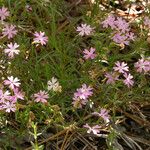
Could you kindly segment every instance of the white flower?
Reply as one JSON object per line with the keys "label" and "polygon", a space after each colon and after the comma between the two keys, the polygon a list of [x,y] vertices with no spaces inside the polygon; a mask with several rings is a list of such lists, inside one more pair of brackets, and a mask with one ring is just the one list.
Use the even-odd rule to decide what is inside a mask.
{"label": "white flower", "polygon": [[62,88],[59,84],[58,80],[56,78],[52,77],[52,79],[48,81],[47,85],[48,83],[48,90],[52,90],[56,92],[59,91],[57,92],[61,92],[61,88]]}
{"label": "white flower", "polygon": [[9,47],[5,49],[4,48],[4,53],[5,51],[6,55],[7,53],[10,58],[14,58],[15,53],[17,56],[20,52],[20,50],[16,49],[20,46],[16,43],[13,44],[11,43],[7,45]]}
{"label": "white flower", "polygon": [[86,123],[83,127],[88,129],[87,132],[88,133],[94,132],[93,133],[93,134],[98,135],[100,134],[97,134],[101,132],[100,131],[101,126],[97,125],[96,125],[92,127],[90,126]]}
{"label": "white flower", "polygon": [[62,86],[59,85],[55,87],[52,89],[56,92],[61,92],[62,90]]}
{"label": "white flower", "polygon": [[8,85],[10,87],[8,88],[14,89],[15,87],[19,87],[21,83],[20,84],[20,80],[16,77],[15,79],[13,76],[7,77],[9,79],[5,80],[4,81],[4,85]]}
{"label": "white flower", "polygon": [[93,28],[89,25],[85,24],[81,24],[81,26],[78,26],[76,30],[78,33],[79,31],[79,34],[80,36],[89,35],[92,33],[94,28]]}

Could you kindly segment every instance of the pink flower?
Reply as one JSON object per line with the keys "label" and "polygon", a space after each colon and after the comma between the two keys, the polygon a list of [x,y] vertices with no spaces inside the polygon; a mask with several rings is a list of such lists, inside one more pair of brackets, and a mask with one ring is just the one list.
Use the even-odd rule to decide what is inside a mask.
{"label": "pink flower", "polygon": [[14,112],[16,111],[16,106],[14,102],[10,102],[9,101],[5,102],[2,106],[3,110],[4,108],[6,112],[10,113],[11,111]]}
{"label": "pink flower", "polygon": [[9,96],[9,101],[15,103],[17,102],[17,98],[14,94],[13,96]]}
{"label": "pink flower", "polygon": [[116,29],[123,33],[128,32],[130,30],[129,25],[127,22],[120,17],[117,17],[117,20],[115,21]]}
{"label": "pink flower", "polygon": [[118,61],[114,64],[117,66],[113,67],[114,71],[118,71],[120,73],[126,73],[124,72],[129,71],[129,68],[125,62],[120,62]]}
{"label": "pink flower", "polygon": [[109,118],[108,111],[105,109],[101,109],[100,113],[96,112],[92,113],[94,115],[101,117],[107,122],[108,122]]}
{"label": "pink flower", "polygon": [[7,78],[9,79],[8,80],[4,80],[4,84],[7,85],[9,85],[9,88],[14,89],[15,87],[19,87],[21,83],[18,81],[21,81],[17,78],[13,78],[15,77],[11,76]]}
{"label": "pink flower", "polygon": [[145,72],[145,73],[149,71],[150,71],[150,61],[142,59],[139,59],[138,62],[136,62],[134,66],[135,66],[137,72],[141,72],[139,73]]}
{"label": "pink flower", "polygon": [[129,87],[133,86],[134,82],[132,79],[133,79],[133,76],[129,73],[130,74],[125,73],[124,76],[126,79],[123,81],[125,85],[127,85]]}
{"label": "pink flower", "polygon": [[129,40],[127,36],[122,34],[123,33],[116,33],[112,38],[113,41],[118,44],[122,44],[129,45]]}
{"label": "pink flower", "polygon": [[74,107],[82,108],[82,106],[87,104],[88,100],[86,100],[90,97],[88,96],[92,96],[93,92],[92,90],[94,90],[89,86],[88,86],[85,84],[83,84],[81,88],[77,89],[78,90],[74,93],[73,102],[72,103]]}
{"label": "pink flower", "polygon": [[127,39],[130,40],[134,41],[135,39],[134,33],[132,32],[130,32],[125,35],[129,38]]}
{"label": "pink flower", "polygon": [[83,83],[82,88],[77,89],[77,93],[76,91],[75,96],[79,97],[81,99],[85,100],[86,99],[93,94],[93,93],[92,89],[93,90],[89,85],[88,87],[85,83],[84,85]]}
{"label": "pink flower", "polygon": [[120,17],[116,17],[118,18],[116,20],[115,17],[113,15],[109,15],[111,16],[108,16],[108,18],[102,22],[103,26],[104,27],[108,28],[109,26],[113,29],[115,29],[114,34],[113,32],[112,40],[116,43],[118,44],[129,45],[130,40],[134,40],[135,38],[134,33],[130,32],[130,30],[129,23],[125,20]]}
{"label": "pink flower", "polygon": [[38,102],[47,103],[47,99],[49,98],[48,93],[46,91],[42,91],[40,90],[39,92],[34,94],[35,102]]}
{"label": "pink flower", "polygon": [[2,21],[6,19],[6,17],[10,16],[9,15],[9,12],[7,8],[3,6],[0,10],[0,17]]}
{"label": "pink flower", "polygon": [[20,46],[16,43],[14,43],[14,45],[11,43],[7,45],[9,47],[6,49],[4,49],[4,53],[5,51],[6,55],[7,53],[10,58],[14,58],[14,55],[17,54],[18,55],[20,51],[21,50],[16,49]]}
{"label": "pink flower", "polygon": [[150,19],[147,17],[145,17],[144,20],[144,25],[150,27]]}
{"label": "pink flower", "polygon": [[8,91],[3,92],[0,88],[0,103],[4,103],[6,99],[7,101],[9,98],[10,92]]}
{"label": "pink flower", "polygon": [[73,99],[72,105],[73,103],[73,107],[78,108],[82,108],[82,106],[87,104],[88,100],[87,99],[83,100],[85,99],[80,99],[75,93]]}
{"label": "pink flower", "polygon": [[93,48],[91,47],[89,51],[86,49],[83,51],[84,55],[83,57],[86,59],[94,59],[96,56],[97,55],[93,53],[95,53],[95,48]]}
{"label": "pink flower", "polygon": [[110,26],[112,29],[116,28],[115,23],[115,17],[112,15],[109,16],[102,22],[103,28],[108,28]]}
{"label": "pink flower", "polygon": [[2,32],[3,36],[8,36],[8,39],[10,39],[14,37],[17,33],[17,30],[16,30],[14,25],[10,25],[9,27],[9,25],[5,25],[5,27],[4,27]]}
{"label": "pink flower", "polygon": [[116,81],[117,81],[119,76],[114,73],[106,73],[105,76],[107,79],[106,83],[109,84],[114,84],[115,82]]}
{"label": "pink flower", "polygon": [[19,89],[18,88],[14,88],[13,90],[14,92],[14,96],[18,99],[24,100],[24,92],[19,91]]}
{"label": "pink flower", "polygon": [[42,45],[46,45],[47,41],[48,43],[48,38],[49,37],[45,36],[45,32],[41,32],[41,30],[39,33],[37,32],[34,33],[35,38],[33,39],[33,43],[41,44]]}
{"label": "pink flower", "polygon": [[31,12],[32,11],[32,7],[31,6],[27,4],[25,7],[28,12]]}
{"label": "pink flower", "polygon": [[98,135],[99,132],[100,134],[100,130],[101,126],[97,125],[96,125],[92,127],[91,127],[87,124],[86,123],[83,127],[88,129],[87,132],[88,133],[94,132],[93,133],[93,134]]}
{"label": "pink flower", "polygon": [[93,28],[90,27],[92,26],[85,24],[81,24],[81,26],[77,27],[76,31],[80,33],[79,34],[80,36],[89,35],[93,32]]}

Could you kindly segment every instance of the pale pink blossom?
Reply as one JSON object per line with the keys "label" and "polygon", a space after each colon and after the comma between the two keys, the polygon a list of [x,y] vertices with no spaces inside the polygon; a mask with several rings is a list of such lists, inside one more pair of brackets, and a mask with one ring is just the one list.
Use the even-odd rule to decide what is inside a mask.
{"label": "pale pink blossom", "polygon": [[106,73],[105,76],[107,79],[106,83],[109,84],[114,84],[115,82],[116,81],[117,81],[119,76],[114,73]]}
{"label": "pale pink blossom", "polygon": [[20,91],[18,88],[14,88],[13,90],[14,94],[14,96],[18,99],[24,100],[24,96],[25,96],[24,92]]}
{"label": "pale pink blossom", "polygon": [[2,92],[4,91],[0,89],[0,103],[4,103],[6,101],[4,100],[9,100],[9,98],[10,92],[8,91]]}
{"label": "pale pink blossom", "polygon": [[139,59],[138,62],[136,62],[134,66],[135,66],[137,72],[143,73],[142,72],[146,73],[146,72],[150,71],[150,61],[146,60],[145,61],[142,57],[142,59]]}
{"label": "pale pink blossom", "polygon": [[147,17],[145,17],[144,20],[144,25],[150,27],[150,19]]}
{"label": "pale pink blossom", "polygon": [[115,17],[112,15],[110,15],[102,22],[103,28],[108,28],[109,26],[113,29],[116,28],[115,23]]}
{"label": "pale pink blossom", "polygon": [[113,41],[118,44],[122,44],[129,45],[129,41],[128,37],[120,32],[115,34],[114,34],[112,38]]}
{"label": "pale pink blossom", "polygon": [[83,127],[88,129],[87,132],[87,133],[91,133],[91,132],[96,135],[100,135],[97,133],[100,133],[101,126],[97,125],[96,125],[92,127],[91,127],[87,124],[86,123]]}
{"label": "pale pink blossom", "polygon": [[78,26],[76,30],[78,33],[79,31],[79,34],[80,36],[89,35],[92,33],[94,28],[93,28],[89,25],[85,24],[81,24],[81,26]]}
{"label": "pale pink blossom", "polygon": [[130,30],[129,23],[125,21],[125,20],[120,17],[117,17],[116,22],[115,20],[116,29],[123,33],[128,32]]}
{"label": "pale pink blossom", "polygon": [[79,97],[80,99],[84,99],[84,100],[88,98],[90,97],[88,96],[92,96],[93,92],[92,90],[94,89],[92,88],[91,87],[86,85],[87,84],[83,84],[82,87],[82,88],[77,89],[77,93],[76,91],[75,96]]}
{"label": "pale pink blossom", "polygon": [[9,76],[7,80],[4,80],[4,85],[8,85],[9,87],[9,88],[13,89],[20,86],[20,84],[21,84],[19,79],[17,77],[15,78],[12,76],[10,76],[10,78]]}
{"label": "pale pink blossom", "polygon": [[2,21],[6,19],[6,17],[8,17],[10,13],[9,12],[7,8],[3,6],[0,10],[0,17]]}
{"label": "pale pink blossom", "polygon": [[14,112],[16,111],[16,106],[14,102],[10,102],[9,101],[5,102],[2,106],[3,110],[4,108],[6,112],[10,113],[11,111]]}
{"label": "pale pink blossom", "polygon": [[87,104],[88,100],[86,99],[80,99],[75,93],[73,99],[72,105],[73,103],[73,107],[77,108],[81,108],[85,105]]}
{"label": "pale pink blossom", "polygon": [[9,96],[9,101],[15,103],[17,102],[17,98],[14,94],[13,96]]}
{"label": "pale pink blossom", "polygon": [[92,113],[94,115],[101,117],[107,122],[109,119],[108,110],[102,108],[100,111],[100,113],[96,112]]}
{"label": "pale pink blossom", "polygon": [[10,26],[6,24],[5,27],[4,27],[2,32],[3,36],[7,36],[9,40],[10,39],[12,38],[17,34],[17,30],[16,30],[14,25],[10,25]]}
{"label": "pale pink blossom", "polygon": [[4,49],[4,53],[5,51],[6,55],[7,53],[10,58],[14,58],[14,55],[18,55],[20,52],[20,50],[16,49],[20,46],[16,43],[12,44],[12,43],[8,44],[7,43],[8,48]]}
{"label": "pale pink blossom", "polygon": [[92,96],[93,92],[93,88],[90,88],[92,87],[85,85],[87,84],[83,84],[81,88],[78,88],[76,92],[74,93],[73,102],[72,103],[74,107],[82,108],[82,106],[87,104],[88,100],[89,97]]}
{"label": "pale pink blossom", "polygon": [[134,82],[133,80],[133,76],[129,73],[129,74],[126,73],[124,74],[125,80],[122,82],[129,87],[133,86]]}
{"label": "pale pink blossom", "polygon": [[33,39],[33,43],[44,45],[46,45],[47,41],[48,43],[48,38],[49,37],[45,36],[45,32],[40,32],[42,31],[38,32],[35,32],[34,34],[35,38]]}
{"label": "pale pink blossom", "polygon": [[47,103],[47,99],[49,98],[48,93],[46,91],[42,91],[40,90],[39,92],[34,94],[33,97],[35,98],[35,102],[38,102]]}
{"label": "pale pink blossom", "polygon": [[92,48],[91,46],[90,50],[85,49],[84,52],[83,50],[84,56],[82,56],[86,59],[94,59],[96,56],[95,52],[95,48]]}
{"label": "pale pink blossom", "polygon": [[0,110],[3,110],[3,106],[1,104],[0,106]]}
{"label": "pale pink blossom", "polygon": [[133,32],[129,32],[125,35],[129,38],[127,39],[130,40],[134,41],[136,37],[134,33]]}
{"label": "pale pink blossom", "polygon": [[30,6],[28,3],[25,7],[28,12],[31,12],[33,10],[31,6]]}
{"label": "pale pink blossom", "polygon": [[118,61],[114,64],[117,66],[113,67],[114,71],[118,71],[120,73],[124,73],[129,71],[129,66],[128,68],[127,63],[123,62],[120,62]]}
{"label": "pale pink blossom", "polygon": [[131,28],[129,27],[129,23],[127,21],[120,17],[115,18],[113,15],[108,16],[102,23],[104,28],[105,26],[105,28],[112,27],[110,28],[114,30],[112,37],[112,39],[115,43],[123,45],[129,45],[129,43],[130,41],[135,39],[134,33],[130,32]]}

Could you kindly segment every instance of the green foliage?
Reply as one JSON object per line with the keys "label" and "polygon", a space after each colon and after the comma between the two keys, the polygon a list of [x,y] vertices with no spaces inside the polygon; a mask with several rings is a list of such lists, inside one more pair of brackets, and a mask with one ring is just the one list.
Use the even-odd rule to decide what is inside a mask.
{"label": "green foliage", "polygon": [[[5,21],[17,26],[18,33],[13,39],[1,38],[0,41],[0,89],[3,89],[3,81],[9,76],[19,77],[21,84],[21,89],[25,92],[25,96],[24,100],[19,100],[16,105],[17,109],[15,112],[7,113],[0,109],[0,133],[5,133],[0,140],[0,146],[3,149],[20,148],[19,144],[16,146],[18,139],[24,138],[27,134],[35,139],[30,141],[34,150],[44,150],[44,145],[38,145],[40,136],[42,135],[44,130],[50,127],[55,127],[57,129],[77,123],[79,129],[85,123],[86,117],[96,110],[101,108],[105,108],[109,110],[112,122],[115,122],[115,111],[121,107],[128,110],[128,104],[134,102],[149,102],[149,90],[150,85],[149,78],[149,73],[145,74],[137,73],[134,67],[134,63],[143,56],[148,59],[150,53],[149,49],[150,45],[147,40],[148,29],[141,30],[136,22],[133,23],[137,28],[135,33],[136,35],[135,41],[133,41],[122,49],[122,45],[117,44],[111,40],[112,30],[108,28],[104,29],[101,23],[110,12],[110,8],[103,10],[99,8],[100,1],[96,0],[94,4],[90,4],[86,3],[76,4],[76,2],[70,3],[64,0],[20,0],[0,0],[0,7],[4,6],[8,8],[11,14]],[[134,74],[134,86],[128,89],[123,83],[122,75],[120,81],[118,81],[113,85],[106,84],[105,73],[113,70],[113,67],[116,61],[123,61],[128,63],[131,74]],[[94,93],[87,106],[82,109],[77,109],[73,107],[72,102],[73,95],[77,88],[79,88],[85,83],[93,88]],[[36,103],[33,96],[41,90],[47,90],[47,83],[52,77],[56,77],[62,87],[61,91],[48,91],[49,98],[46,104],[40,103]],[[86,121],[92,124],[102,124],[109,130],[109,134],[107,138],[107,145],[109,150],[115,150],[113,143],[116,142],[119,133],[112,127],[111,122],[107,127],[104,121],[93,118]],[[9,43],[14,41],[19,44],[20,54],[11,60],[5,55],[3,51]],[[93,27],[95,32],[90,36],[85,37],[80,37],[76,31],[76,29],[81,23],[85,23],[89,24]],[[33,35],[35,31],[43,31],[49,39],[47,44],[43,46],[41,45],[36,46],[33,42]],[[83,49],[88,49],[91,47],[96,48],[97,57],[93,60],[85,60],[83,57]],[[28,11],[26,7],[28,5],[33,9]],[[16,136],[16,143],[10,140]],[[108,1],[108,5],[112,4],[115,5],[113,1]],[[2,23],[0,26],[0,33],[3,29]],[[142,25],[142,22],[138,23]]]}

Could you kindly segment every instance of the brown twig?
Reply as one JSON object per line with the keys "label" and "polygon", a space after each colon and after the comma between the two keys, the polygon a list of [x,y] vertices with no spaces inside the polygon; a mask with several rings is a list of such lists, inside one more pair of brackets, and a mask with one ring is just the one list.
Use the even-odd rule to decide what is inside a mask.
{"label": "brown twig", "polygon": [[[49,137],[49,138],[46,139],[41,142],[39,142],[39,145],[41,145],[51,140],[53,140],[57,138],[57,137],[62,135],[66,133],[68,130],[69,129],[65,129],[61,131],[54,135]],[[32,150],[32,146],[30,147],[29,147],[26,149],[24,150]]]}
{"label": "brown twig", "polygon": [[[53,140],[62,135],[66,133],[66,132],[70,132],[74,131],[76,126],[80,125],[80,123],[76,123],[73,125],[71,125],[67,128],[63,130],[52,136],[48,137],[49,138],[42,140],[44,141],[42,141],[37,144],[41,145],[49,141]],[[90,118],[91,117],[93,116],[91,115],[86,116],[83,120],[84,120],[84,121]],[[26,150],[31,150],[32,148],[32,146],[25,149]]]}
{"label": "brown twig", "polygon": [[64,139],[60,150],[63,150],[67,139],[68,138],[69,130],[67,130],[66,134]]}
{"label": "brown twig", "polygon": [[146,120],[142,119],[139,117],[133,115],[126,112],[123,112],[126,116],[132,119],[136,122],[142,126],[148,127],[149,130],[150,128],[150,122]]}
{"label": "brown twig", "polygon": [[89,141],[84,138],[81,134],[77,132],[78,136],[76,137],[81,140],[82,142],[82,140],[87,143],[88,143],[89,147],[90,145],[92,149],[93,147],[93,150],[97,150],[96,149],[90,142],[89,144]]}
{"label": "brown twig", "polygon": [[147,140],[136,136],[136,137],[129,135],[127,136],[133,139],[133,140],[146,145],[149,146],[150,146],[150,141]]}
{"label": "brown twig", "polygon": [[62,150],[66,149],[64,148],[68,146],[66,146],[67,144],[76,132],[73,132],[67,139],[66,137],[66,141],[65,139],[63,143],[65,144],[62,144],[61,150]]}

